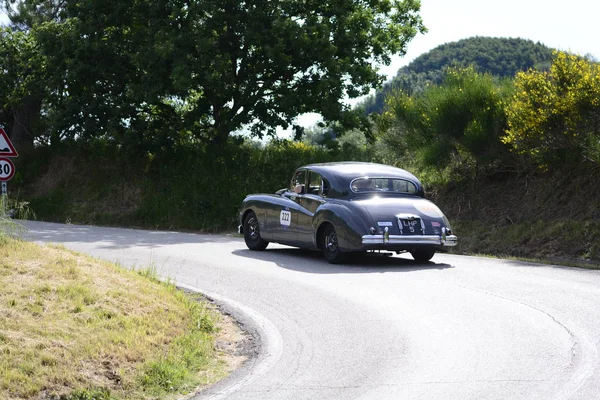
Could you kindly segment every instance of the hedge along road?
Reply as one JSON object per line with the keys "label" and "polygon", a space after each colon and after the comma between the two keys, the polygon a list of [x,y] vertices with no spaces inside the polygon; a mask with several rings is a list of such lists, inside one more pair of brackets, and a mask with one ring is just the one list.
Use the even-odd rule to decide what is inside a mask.
{"label": "hedge along road", "polygon": [[205,292],[223,302],[258,330],[263,340],[259,356],[228,379],[198,395],[197,399],[513,399],[600,399],[600,272],[482,258],[437,254],[429,264],[417,265],[408,257],[362,257],[347,265],[329,265],[320,254],[271,244],[265,252],[249,252],[241,239],[222,235],[204,235],[26,222],[31,241],[63,244],[69,248],[130,267],[154,265],[161,276],[171,278],[183,286]]}

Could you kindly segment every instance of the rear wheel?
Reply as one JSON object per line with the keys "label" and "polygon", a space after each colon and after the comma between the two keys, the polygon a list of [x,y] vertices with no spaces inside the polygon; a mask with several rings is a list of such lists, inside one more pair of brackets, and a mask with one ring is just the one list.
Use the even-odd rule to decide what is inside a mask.
{"label": "rear wheel", "polygon": [[434,256],[435,252],[435,250],[416,250],[412,252],[411,253],[411,254],[415,261],[422,263],[428,262]]}
{"label": "rear wheel", "polygon": [[268,246],[268,242],[262,239],[260,235],[259,222],[254,212],[249,212],[244,221],[243,228],[244,226],[244,236],[245,242],[247,246],[250,250],[260,251],[264,250]]}
{"label": "rear wheel", "polygon": [[334,227],[329,225],[324,229],[323,236],[323,246],[322,244],[323,252],[325,257],[329,263],[335,264],[343,262],[346,258],[346,254],[342,253],[339,247],[338,238],[337,234]]}

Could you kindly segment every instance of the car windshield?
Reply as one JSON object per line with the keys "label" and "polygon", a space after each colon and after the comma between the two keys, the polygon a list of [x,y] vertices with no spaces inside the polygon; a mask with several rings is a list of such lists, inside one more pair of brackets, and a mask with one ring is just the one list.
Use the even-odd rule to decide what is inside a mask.
{"label": "car windshield", "polygon": [[365,177],[363,178],[359,178],[352,181],[351,186],[352,191],[356,193],[375,192],[399,193],[406,194],[417,194],[417,187],[413,182],[399,178],[373,178]]}

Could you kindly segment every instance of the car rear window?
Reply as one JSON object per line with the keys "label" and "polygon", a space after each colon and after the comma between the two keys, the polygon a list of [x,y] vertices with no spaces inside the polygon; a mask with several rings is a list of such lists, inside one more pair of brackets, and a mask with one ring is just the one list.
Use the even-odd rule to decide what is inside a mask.
{"label": "car rear window", "polygon": [[405,179],[397,178],[373,178],[365,177],[363,178],[359,178],[352,181],[351,186],[352,191],[356,193],[375,192],[401,193],[406,194],[417,194],[417,188],[416,184]]}

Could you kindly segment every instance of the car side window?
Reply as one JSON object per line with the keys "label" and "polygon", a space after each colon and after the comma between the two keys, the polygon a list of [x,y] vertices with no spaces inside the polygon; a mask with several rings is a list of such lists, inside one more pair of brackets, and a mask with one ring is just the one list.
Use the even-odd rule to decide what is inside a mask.
{"label": "car side window", "polygon": [[320,195],[322,190],[322,185],[323,181],[321,175],[311,171],[309,174],[309,183],[308,187],[307,194]]}
{"label": "car side window", "polygon": [[293,177],[291,182],[290,189],[291,190],[293,191],[296,186],[300,185],[304,186],[306,181],[306,170],[300,170],[295,173]]}
{"label": "car side window", "polygon": [[322,180],[322,197],[327,197],[329,193],[330,185],[328,181],[324,178]]}

